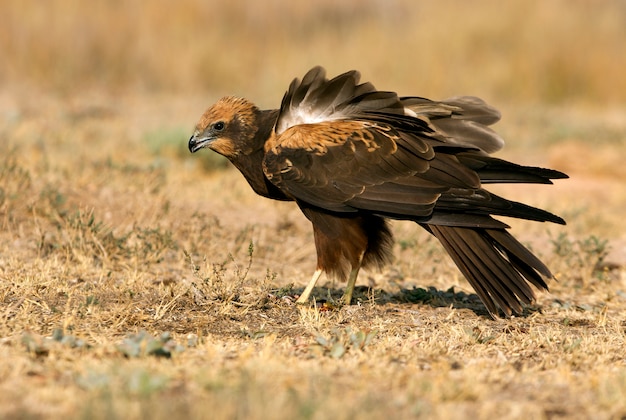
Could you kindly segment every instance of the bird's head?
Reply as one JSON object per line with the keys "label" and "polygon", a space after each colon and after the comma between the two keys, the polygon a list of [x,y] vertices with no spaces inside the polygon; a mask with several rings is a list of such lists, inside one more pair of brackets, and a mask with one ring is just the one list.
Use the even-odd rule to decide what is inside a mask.
{"label": "bird's head", "polygon": [[233,97],[224,97],[207,109],[200,119],[188,144],[189,150],[193,153],[203,148],[208,148],[230,159],[235,158],[241,154],[249,154],[256,148],[252,141],[257,131],[257,118],[260,111],[255,105],[245,99]]}

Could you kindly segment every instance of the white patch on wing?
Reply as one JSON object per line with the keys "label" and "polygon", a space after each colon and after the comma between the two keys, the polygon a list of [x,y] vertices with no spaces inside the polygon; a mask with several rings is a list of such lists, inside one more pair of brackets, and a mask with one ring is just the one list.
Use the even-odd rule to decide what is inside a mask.
{"label": "white patch on wing", "polygon": [[309,110],[307,111],[301,108],[296,109],[296,114],[294,120],[298,122],[292,125],[301,124],[312,124],[321,122],[326,119],[324,113],[314,113]]}
{"label": "white patch on wing", "polygon": [[407,116],[413,117],[417,117],[417,113],[415,112],[411,109],[407,107],[404,107],[404,114]]}
{"label": "white patch on wing", "polygon": [[296,108],[291,108],[287,114],[282,116],[276,128],[276,133],[279,135],[293,126],[305,124],[314,124],[327,121],[339,120],[343,118],[342,114],[334,113],[334,109],[328,108],[321,110],[317,110],[305,109],[301,106]]}

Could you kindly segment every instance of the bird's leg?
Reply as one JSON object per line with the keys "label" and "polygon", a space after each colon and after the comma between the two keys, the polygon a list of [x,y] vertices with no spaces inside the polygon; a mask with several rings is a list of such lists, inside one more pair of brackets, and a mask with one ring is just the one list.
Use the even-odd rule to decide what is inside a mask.
{"label": "bird's leg", "polygon": [[348,282],[342,299],[344,304],[349,305],[351,304],[352,297],[355,286],[356,281],[360,269],[364,254],[364,252],[362,252],[359,257],[358,261],[353,267],[349,275]]}
{"label": "bird's leg", "polygon": [[306,303],[308,300],[311,293],[313,289],[320,277],[322,273],[323,272],[321,268],[318,268],[314,273],[310,281],[303,292],[300,296],[296,301],[296,303]]}

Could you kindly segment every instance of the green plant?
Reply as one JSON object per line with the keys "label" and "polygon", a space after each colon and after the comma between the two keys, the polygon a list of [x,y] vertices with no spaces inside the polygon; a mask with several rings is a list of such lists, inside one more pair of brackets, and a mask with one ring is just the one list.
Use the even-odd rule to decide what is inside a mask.
{"label": "green plant", "polygon": [[[240,266],[236,261],[232,254],[228,253],[228,259],[220,263],[210,263],[204,257],[204,268],[196,264],[190,254],[186,251],[183,252],[193,271],[193,275],[197,281],[192,285],[202,294],[212,300],[228,303],[239,302],[241,294],[253,260],[254,248],[254,243],[250,241],[247,254],[247,262],[244,266]],[[229,264],[235,265],[231,270]]]}
{"label": "green plant", "polygon": [[131,358],[151,356],[169,358],[174,354],[184,351],[184,347],[176,343],[169,332],[164,332],[157,337],[154,337],[144,330],[142,330],[137,333],[128,335],[116,348],[125,356]]}
{"label": "green plant", "polygon": [[311,348],[315,351],[319,351],[324,355],[337,359],[342,358],[347,352],[356,350],[363,351],[372,341],[377,334],[376,330],[367,331],[361,330],[354,331],[349,326],[344,329],[332,329],[329,336],[317,335],[315,341]]}
{"label": "green plant", "polygon": [[604,279],[604,272],[601,268],[601,264],[608,254],[610,248],[608,240],[599,238],[593,235],[580,239],[573,239],[566,233],[560,233],[556,238],[551,237],[554,253],[561,258],[566,265],[575,272],[582,272],[586,274],[580,278],[584,281],[586,277],[591,277],[599,279]]}

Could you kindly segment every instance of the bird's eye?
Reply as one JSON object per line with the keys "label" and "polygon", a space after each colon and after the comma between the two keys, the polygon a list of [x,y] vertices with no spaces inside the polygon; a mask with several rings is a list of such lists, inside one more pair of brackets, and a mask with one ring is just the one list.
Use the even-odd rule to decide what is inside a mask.
{"label": "bird's eye", "polygon": [[214,123],[213,127],[215,131],[222,131],[225,127],[225,123],[221,121]]}

